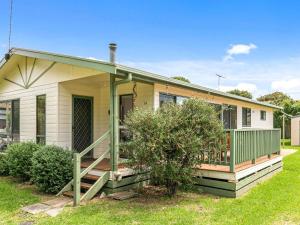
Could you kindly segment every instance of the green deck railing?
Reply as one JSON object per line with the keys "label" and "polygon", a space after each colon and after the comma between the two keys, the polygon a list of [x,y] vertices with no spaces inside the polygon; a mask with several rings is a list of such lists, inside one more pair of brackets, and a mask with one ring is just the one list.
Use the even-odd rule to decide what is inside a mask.
{"label": "green deck railing", "polygon": [[232,173],[235,169],[235,165],[248,161],[252,161],[252,163],[255,163],[257,158],[264,156],[268,156],[270,158],[272,154],[276,153],[280,153],[280,129],[237,129],[233,130],[230,130],[230,170]]}
{"label": "green deck railing", "polygon": [[235,172],[235,166],[244,162],[251,161],[255,163],[257,158],[264,156],[272,157],[270,156],[275,153],[280,153],[280,129],[231,129],[229,130],[225,130],[225,138],[224,142],[225,146],[224,149],[219,150],[213,149],[208,146],[208,148],[201,151],[199,158],[199,162],[206,164],[222,165],[229,166],[231,172]]}

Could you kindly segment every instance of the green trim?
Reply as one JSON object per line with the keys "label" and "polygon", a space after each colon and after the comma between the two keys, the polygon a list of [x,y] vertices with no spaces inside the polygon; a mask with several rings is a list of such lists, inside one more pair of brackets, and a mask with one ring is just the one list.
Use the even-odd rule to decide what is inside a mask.
{"label": "green trim", "polygon": [[94,60],[66,55],[41,51],[32,50],[28,49],[16,48],[12,48],[10,52],[11,57],[13,54],[30,57],[35,58],[43,59],[60,63],[73,65],[98,70],[109,73],[115,73],[115,68],[114,64],[108,63],[102,61]]}
{"label": "green trim", "polygon": [[93,198],[100,190],[105,184],[108,180],[109,178],[110,172],[105,172],[88,190],[80,199],[80,201],[87,200],[89,200]]}
{"label": "green trim", "polygon": [[116,188],[106,188],[108,187],[103,188],[103,192],[107,194],[110,194],[118,192],[127,191],[133,189],[138,189],[144,187],[144,186],[149,184],[151,182],[148,180],[144,180],[146,181],[142,181],[135,183],[124,186],[123,186]]}
{"label": "green trim", "polygon": [[[72,65],[89,68],[102,71],[107,73],[120,75],[121,77],[125,77],[128,73],[132,73],[133,77],[133,80],[142,81],[149,83],[153,83],[156,82],[164,84],[170,84],[199,91],[205,93],[220,96],[251,103],[268,107],[276,109],[282,109],[282,107],[277,106],[262,102],[234,95],[198,85],[188,83],[156,74],[125,66],[121,65],[117,65],[101,61],[59,54],[42,51],[38,51],[34,50],[18,48],[13,48],[9,53],[12,57],[14,54],[24,56],[43,59],[57,62]],[[0,69],[4,66],[7,61],[3,58],[0,62]]]}
{"label": "green trim", "polygon": [[121,65],[116,65],[117,70],[117,74],[120,73],[122,74],[127,73],[132,73],[134,78],[136,77],[140,79],[144,78],[148,81],[154,81],[165,84],[172,84],[183,87],[200,91],[208,94],[212,94],[220,96],[227,97],[233,99],[240,100],[245,102],[249,102],[255,104],[277,109],[282,109],[282,107],[277,106],[262,102],[235,95],[208,88],[198,85],[193,84],[170,78],[156,74],[137,69]]}
{"label": "green trim", "polygon": [[108,181],[105,187],[110,188],[117,188],[128,185],[134,183],[140,182],[142,181],[149,180],[150,178],[150,173],[146,173],[144,174],[140,174],[123,178],[119,181]]}

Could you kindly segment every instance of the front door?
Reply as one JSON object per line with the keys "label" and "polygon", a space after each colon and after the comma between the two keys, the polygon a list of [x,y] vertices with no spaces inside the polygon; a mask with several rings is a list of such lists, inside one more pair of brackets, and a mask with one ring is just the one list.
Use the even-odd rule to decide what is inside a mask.
{"label": "front door", "polygon": [[[93,143],[93,98],[91,97],[79,96],[73,96],[73,113],[72,136],[72,141],[73,149],[77,152],[81,152]],[[92,151],[91,151],[85,156],[89,157],[92,157]]]}

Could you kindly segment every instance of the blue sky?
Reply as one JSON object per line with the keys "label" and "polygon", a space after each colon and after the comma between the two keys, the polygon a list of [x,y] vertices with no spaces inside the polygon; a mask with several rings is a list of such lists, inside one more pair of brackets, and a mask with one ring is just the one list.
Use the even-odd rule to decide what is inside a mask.
{"label": "blue sky", "polygon": [[[169,76],[176,75],[182,75],[187,77],[194,83],[210,87],[217,88],[216,72],[223,75],[227,78],[222,81],[222,90],[228,90],[236,87],[252,91],[255,96],[278,90],[283,91],[296,98],[300,98],[300,1],[269,1],[263,0],[241,1],[226,0],[178,1],[123,0],[117,1],[60,1],[14,0],[14,7],[12,37],[12,46],[49,51],[85,57],[90,57],[107,60],[108,56],[107,46],[109,42],[118,42],[117,60],[121,63]],[[0,54],[3,55],[7,50],[9,7],[9,0],[0,0]]]}

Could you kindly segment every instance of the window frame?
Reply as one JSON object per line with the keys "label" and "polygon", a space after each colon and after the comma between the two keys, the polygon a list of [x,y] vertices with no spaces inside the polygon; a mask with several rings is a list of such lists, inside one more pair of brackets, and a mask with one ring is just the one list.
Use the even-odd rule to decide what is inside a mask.
{"label": "window frame", "polygon": [[119,118],[121,126],[123,123],[124,125],[125,116],[126,116],[124,113],[124,117],[122,117],[123,111],[121,107],[122,105],[122,97],[131,97],[132,99],[132,111],[134,108],[134,95],[131,93],[127,94],[120,94],[119,97]]}
{"label": "window frame", "polygon": [[[47,106],[46,102],[47,100],[47,95],[45,94],[40,94],[42,95],[37,95],[36,98],[36,142],[37,144],[46,145],[46,141],[47,125],[47,116],[46,118]],[[39,122],[38,117],[38,98],[40,97],[45,97],[45,107],[44,105],[45,109],[45,113],[44,117],[45,117],[44,121],[45,121],[44,127],[45,127],[44,135],[38,134],[38,120]],[[42,142],[38,139],[40,139],[42,138],[45,140],[41,143]]]}
{"label": "window frame", "polygon": [[[181,95],[172,94],[163,92],[159,92],[159,107],[163,106],[162,105],[160,100],[160,96],[163,95],[167,96],[172,97],[174,98],[174,102],[172,102],[176,104],[181,105],[182,103],[182,102],[190,98],[190,97],[185,96]],[[178,99],[177,101],[178,96],[180,98],[185,98],[185,100],[184,100],[179,104]]]}
{"label": "window frame", "polygon": [[[242,107],[242,127],[248,128],[251,127],[252,113],[252,109],[247,107]],[[246,110],[246,119],[244,119],[244,110]],[[250,116],[250,120],[248,121],[249,118],[247,117]],[[246,124],[243,123],[246,122]]]}
{"label": "window frame", "polygon": [[265,110],[260,110],[260,120],[265,121],[266,121],[267,114]]}
{"label": "window frame", "polygon": [[[21,128],[20,119],[20,115],[21,117],[20,110],[20,105],[21,101],[20,98],[12,98],[14,99],[9,99],[0,101],[0,103],[2,102],[6,103],[10,103],[11,104],[10,108],[11,112],[10,119],[10,123],[7,124],[7,120],[6,123],[5,132],[1,132],[0,135],[1,137],[5,135],[8,140],[10,138],[12,142],[19,142],[20,140],[20,126]],[[19,128],[18,133],[15,133],[19,136],[18,137],[16,141],[13,135],[13,126],[14,122],[12,120],[13,112],[12,114],[13,107],[13,103],[14,101],[18,101],[19,103],[19,107],[18,122]],[[9,125],[9,132],[7,132],[7,125]],[[5,117],[7,114],[7,107],[6,110]]]}
{"label": "window frame", "polygon": [[[237,105],[223,104],[222,105],[222,122],[225,129],[237,129],[237,113],[238,115]],[[229,119],[228,123],[226,123],[225,118],[228,118],[224,116],[227,111],[228,113]],[[226,124],[229,126],[230,127],[226,127]]]}

